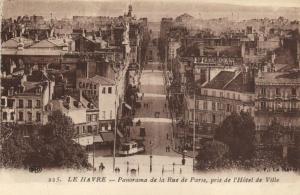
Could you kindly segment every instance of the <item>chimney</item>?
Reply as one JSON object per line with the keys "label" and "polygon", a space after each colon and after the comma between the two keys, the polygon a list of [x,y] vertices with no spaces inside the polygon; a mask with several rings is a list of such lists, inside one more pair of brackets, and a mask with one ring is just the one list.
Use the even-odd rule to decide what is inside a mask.
{"label": "chimney", "polygon": [[2,74],[1,78],[6,78],[6,71],[3,71]]}
{"label": "chimney", "polygon": [[24,45],[23,40],[22,38],[19,38],[19,42],[17,46],[18,51],[19,50],[23,50],[24,49]]}
{"label": "chimney", "polygon": [[37,32],[35,35],[35,41],[38,42],[39,40]]}
{"label": "chimney", "polygon": [[28,75],[24,74],[21,80],[21,82],[22,86],[24,82],[27,82],[27,76]]}

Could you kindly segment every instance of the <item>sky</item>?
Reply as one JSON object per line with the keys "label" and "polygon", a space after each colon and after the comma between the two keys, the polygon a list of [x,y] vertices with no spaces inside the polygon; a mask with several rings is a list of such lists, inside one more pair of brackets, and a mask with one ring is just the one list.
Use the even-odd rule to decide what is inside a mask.
{"label": "sky", "polygon": [[[95,16],[99,15],[106,16],[119,16],[124,14],[127,10],[128,6],[131,2],[134,8],[134,13],[138,17],[147,17],[152,21],[159,21],[163,17],[175,17],[183,13],[187,13],[195,17],[208,18],[231,17],[231,15],[238,16],[239,19],[260,18],[268,17],[271,18],[278,18],[279,16],[283,16],[292,19],[300,20],[300,0],[5,0],[2,12],[3,17],[7,18],[11,17],[15,18],[20,15],[41,15],[49,19],[51,12],[56,18],[61,18],[65,17],[70,18],[76,15],[84,15]],[[284,9],[280,9],[279,7],[285,7]],[[0,0],[0,6],[2,1],[4,0]],[[92,3],[85,3],[87,2],[94,2]],[[257,6],[264,6],[262,7],[255,7]]]}
{"label": "sky", "polygon": [[[213,3],[232,4],[236,5],[255,6],[263,6],[282,7],[300,7],[300,0],[184,0],[184,2],[198,2]],[[114,2],[119,1],[126,2],[124,1],[131,2],[141,2],[145,1],[156,2],[177,2],[181,0],[79,0],[82,1],[90,1],[109,2]],[[59,1],[57,0],[33,0],[36,1],[44,1],[42,2],[49,1]],[[58,0],[68,2],[73,1],[75,0]],[[14,0],[3,0],[6,1],[16,1]],[[22,1],[26,1],[28,0],[24,0]]]}

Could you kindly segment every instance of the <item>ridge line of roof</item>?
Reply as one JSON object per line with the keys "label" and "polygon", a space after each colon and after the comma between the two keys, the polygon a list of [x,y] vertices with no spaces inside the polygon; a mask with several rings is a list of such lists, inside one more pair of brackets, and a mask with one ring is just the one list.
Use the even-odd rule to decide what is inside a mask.
{"label": "ridge line of roof", "polygon": [[222,89],[224,89],[235,79],[241,74],[241,71],[237,71],[239,72],[235,73],[234,77],[224,85]]}

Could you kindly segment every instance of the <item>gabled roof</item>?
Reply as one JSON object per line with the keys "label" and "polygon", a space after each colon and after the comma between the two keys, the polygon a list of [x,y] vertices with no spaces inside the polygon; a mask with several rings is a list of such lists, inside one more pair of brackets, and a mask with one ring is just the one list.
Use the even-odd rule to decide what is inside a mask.
{"label": "gabled roof", "polygon": [[97,75],[96,75],[93,77],[89,78],[89,79],[102,85],[113,85],[115,84],[114,80],[101,76]]}
{"label": "gabled roof", "polygon": [[[240,72],[239,74],[228,83],[224,86],[224,90],[236,91],[239,92],[254,92],[254,81],[253,79],[252,83],[250,79],[244,80],[243,76],[244,77],[243,73]],[[244,73],[247,74],[249,73]]]}
{"label": "gabled roof", "polygon": [[223,89],[224,86],[230,81],[234,78],[235,74],[235,72],[227,71],[221,71],[218,75],[214,77],[211,81],[204,85],[203,88],[221,89]]}
{"label": "gabled roof", "polygon": [[64,41],[64,39],[46,39],[42,40],[35,44],[30,47],[33,48],[46,48],[61,47],[65,45],[63,44],[67,44]]}
{"label": "gabled roof", "polygon": [[24,45],[24,47],[27,47],[33,44],[33,40],[22,37],[15,37],[13,38],[12,38],[2,43],[2,48],[17,48],[20,41],[21,38]]}
{"label": "gabled roof", "polygon": [[247,75],[250,73],[235,72],[227,71],[221,71],[215,78],[203,86],[203,88],[208,88],[226,90],[240,92],[254,92],[254,80],[251,80],[250,77],[245,75],[245,79],[244,76],[244,74],[248,74]]}

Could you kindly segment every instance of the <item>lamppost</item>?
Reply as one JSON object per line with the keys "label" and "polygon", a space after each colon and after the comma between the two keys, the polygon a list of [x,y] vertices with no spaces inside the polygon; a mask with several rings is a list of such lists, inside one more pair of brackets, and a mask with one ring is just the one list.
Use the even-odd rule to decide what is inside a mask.
{"label": "lamppost", "polygon": [[195,145],[196,129],[196,100],[195,89],[194,92],[194,112],[193,116],[194,114],[193,118],[194,122],[193,125],[193,172],[195,169]]}
{"label": "lamppost", "polygon": [[153,158],[152,153],[152,143],[150,139],[150,147],[151,151],[150,156],[150,174],[152,171],[152,156]]}

